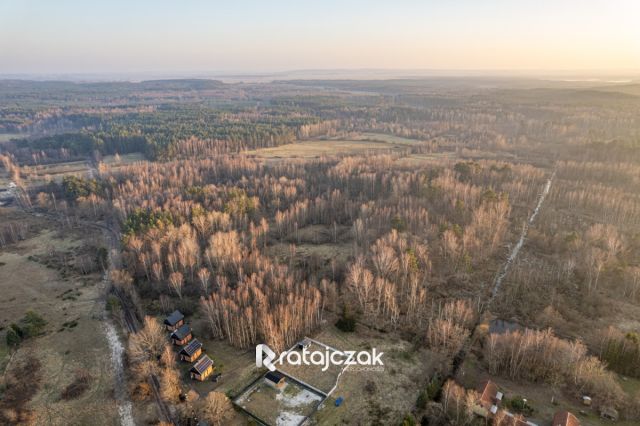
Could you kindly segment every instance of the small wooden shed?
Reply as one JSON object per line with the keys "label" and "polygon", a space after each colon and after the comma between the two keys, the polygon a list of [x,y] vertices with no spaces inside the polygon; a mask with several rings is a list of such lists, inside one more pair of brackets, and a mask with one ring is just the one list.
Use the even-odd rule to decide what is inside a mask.
{"label": "small wooden shed", "polygon": [[203,355],[192,367],[190,370],[190,378],[196,380],[203,381],[213,372],[215,368],[213,362],[207,355]]}
{"label": "small wooden shed", "polygon": [[286,379],[284,375],[277,371],[269,372],[266,374],[264,379],[266,384],[274,388],[279,390],[283,389],[286,385]]}
{"label": "small wooden shed", "polygon": [[164,323],[165,326],[168,331],[175,331],[176,329],[184,324],[184,316],[179,310],[175,310],[175,311],[165,318]]}
{"label": "small wooden shed", "polygon": [[188,324],[183,324],[171,334],[171,339],[174,345],[186,345],[192,338],[192,333],[191,328]]}
{"label": "small wooden shed", "polygon": [[199,358],[202,353],[202,343],[196,339],[192,339],[188,344],[183,347],[179,353],[180,361],[193,362]]}

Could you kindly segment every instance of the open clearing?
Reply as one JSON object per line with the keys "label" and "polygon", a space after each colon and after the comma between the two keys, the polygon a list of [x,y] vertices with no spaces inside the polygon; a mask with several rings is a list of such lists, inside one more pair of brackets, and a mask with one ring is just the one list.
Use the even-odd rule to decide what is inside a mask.
{"label": "open clearing", "polygon": [[371,152],[398,151],[403,148],[400,144],[362,140],[310,140],[273,147],[247,151],[245,154],[267,159],[294,158],[310,159],[319,157],[346,154],[360,154]]}
{"label": "open clearing", "polygon": [[[370,351],[374,348],[379,352],[383,352],[382,360],[384,364],[384,369],[353,366],[346,369],[340,378],[335,390],[313,417],[318,424],[327,425],[354,424],[353,413],[358,413],[358,424],[393,424],[412,409],[420,391],[428,379],[443,361],[441,356],[423,348],[416,350],[412,344],[397,337],[390,333],[381,333],[369,330],[359,326],[355,333],[345,333],[337,330],[333,325],[329,325],[312,338],[340,350]],[[343,397],[344,401],[340,407],[336,407],[334,403],[338,397]]]}
{"label": "open clearing", "polygon": [[261,379],[237,398],[235,402],[244,409],[273,426],[296,426],[313,413],[322,399],[321,395],[287,378],[287,383],[283,390],[277,390],[268,385]]}
{"label": "open clearing", "polygon": [[10,139],[19,138],[23,138],[27,136],[25,135],[10,133],[0,133],[0,143],[6,142],[12,140]]}
{"label": "open clearing", "polygon": [[38,185],[43,184],[50,180],[57,181],[61,181],[63,177],[71,175],[81,177],[88,177],[91,167],[89,161],[81,161],[74,161],[44,165],[30,166],[24,166],[21,171],[28,176],[28,183],[31,185]]}
{"label": "open clearing", "polygon": [[[3,296],[0,302],[0,356],[6,355],[4,362],[8,371],[30,355],[41,363],[40,380],[34,380],[33,386],[39,388],[26,407],[36,412],[36,424],[59,425],[81,424],[106,425],[118,424],[117,409],[113,396],[113,376],[107,342],[103,333],[100,275],[96,274],[82,276],[68,275],[63,278],[57,270],[36,261],[34,256],[44,256],[53,250],[58,252],[80,247],[83,242],[72,230],[51,231],[55,224],[29,217],[19,217],[17,212],[3,209],[1,213],[4,218],[19,219],[28,223],[38,232],[32,237],[0,250],[0,286]],[[43,335],[26,340],[11,354],[5,343],[6,329],[10,323],[17,322],[29,309],[37,312],[48,322]],[[80,371],[87,372],[90,377],[88,389],[75,398],[63,399],[60,394],[74,379]]]}

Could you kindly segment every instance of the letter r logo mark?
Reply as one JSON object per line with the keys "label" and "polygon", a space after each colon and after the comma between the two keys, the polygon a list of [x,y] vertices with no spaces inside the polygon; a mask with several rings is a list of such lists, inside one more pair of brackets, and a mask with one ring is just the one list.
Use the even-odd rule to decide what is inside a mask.
{"label": "letter r logo mark", "polygon": [[275,352],[269,348],[266,344],[258,344],[256,347],[256,366],[259,367],[266,366],[271,372],[276,371],[276,369],[272,362],[276,357]]}

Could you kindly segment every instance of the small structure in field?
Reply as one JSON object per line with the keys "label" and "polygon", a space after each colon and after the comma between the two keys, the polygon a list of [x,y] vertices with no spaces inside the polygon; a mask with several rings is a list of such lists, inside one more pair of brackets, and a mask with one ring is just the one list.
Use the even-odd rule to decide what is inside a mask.
{"label": "small structure in field", "polygon": [[266,384],[267,384],[275,389],[279,390],[283,389],[286,385],[286,379],[284,375],[277,371],[272,372],[268,372],[265,376],[264,380]]}
{"label": "small structure in field", "polygon": [[311,340],[307,338],[306,338],[297,343],[297,347],[299,350],[308,349],[311,345]]}
{"label": "small structure in field", "polygon": [[184,315],[178,310],[173,311],[164,321],[165,326],[168,331],[175,331],[176,329],[184,324]]}
{"label": "small structure in field", "polygon": [[592,400],[590,396],[586,396],[586,395],[582,397],[582,401],[583,405],[587,406],[591,406]]}
{"label": "small structure in field", "polygon": [[503,393],[499,391],[497,385],[490,380],[486,380],[480,384],[477,390],[479,395],[479,398],[472,408],[473,412],[482,417],[487,418],[496,414],[503,397]]}
{"label": "small structure in field", "polygon": [[338,397],[335,401],[335,406],[337,407],[341,406],[342,402],[343,404],[344,398],[342,397]]}
{"label": "small structure in field", "polygon": [[192,339],[187,345],[183,347],[179,353],[180,359],[181,361],[192,362],[196,361],[202,353],[202,343],[196,339]]}
{"label": "small structure in field", "polygon": [[215,368],[213,362],[207,355],[203,355],[192,367],[190,370],[190,378],[196,380],[203,381],[213,372]]}
{"label": "small structure in field", "polygon": [[600,414],[601,418],[615,422],[619,420],[619,415],[618,411],[614,408],[610,406],[603,406],[600,410]]}
{"label": "small structure in field", "polygon": [[571,413],[567,411],[560,411],[556,412],[553,418],[552,426],[580,426],[580,423],[576,416]]}
{"label": "small structure in field", "polygon": [[188,324],[183,324],[171,334],[171,339],[174,345],[186,345],[192,338],[192,333],[191,328]]}

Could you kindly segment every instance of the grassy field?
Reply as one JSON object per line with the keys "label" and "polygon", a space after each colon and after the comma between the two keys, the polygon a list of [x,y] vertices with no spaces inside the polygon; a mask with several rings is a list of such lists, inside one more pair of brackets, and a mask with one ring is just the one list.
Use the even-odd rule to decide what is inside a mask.
{"label": "grassy field", "polygon": [[90,171],[91,165],[89,161],[72,161],[70,162],[66,162],[43,165],[31,166],[26,166],[22,167],[22,174],[27,177],[28,184],[33,185],[39,185],[51,180],[60,182],[63,177],[70,175],[81,177],[88,177]]}
{"label": "grassy field", "polygon": [[113,155],[108,155],[103,157],[102,160],[103,163],[110,166],[124,165],[146,160],[142,153],[131,153],[129,154],[123,154],[118,156],[119,158]]}
{"label": "grassy field", "polygon": [[287,380],[286,386],[281,390],[277,390],[267,385],[262,379],[236,399],[236,403],[249,412],[265,421],[270,425],[276,426],[297,426],[308,416],[312,415],[321,400],[322,396],[306,388],[291,380]]}
{"label": "grassy field", "polygon": [[[3,358],[6,370],[10,371],[31,355],[42,365],[38,377],[29,378],[36,390],[27,407],[35,412],[36,424],[59,425],[79,424],[110,425],[118,424],[117,409],[113,396],[113,374],[110,363],[108,346],[102,329],[100,287],[101,277],[97,274],[86,276],[61,276],[59,271],[35,261],[33,256],[43,256],[52,250],[64,251],[79,247],[83,241],[71,233],[51,230],[46,223],[33,223],[41,229],[34,236],[0,251],[0,286],[3,296],[0,302],[0,354]],[[5,343],[6,329],[10,323],[17,322],[29,310],[34,310],[48,322],[43,335],[26,340],[14,351],[10,352]],[[60,394],[74,379],[80,371],[88,372],[90,378],[88,389],[76,398],[64,399]],[[37,221],[37,219],[21,218],[6,209],[1,212],[5,218],[27,221]],[[7,357],[11,352],[11,361],[7,364]]]}
{"label": "grassy field", "polygon": [[384,142],[363,140],[310,140],[268,148],[259,149],[245,152],[248,155],[268,159],[296,158],[305,159],[311,159],[326,156],[352,154],[360,154],[372,152],[397,151],[401,149],[402,145]]}
{"label": "grassy field", "polygon": [[[397,424],[413,407],[420,391],[435,369],[443,360],[440,356],[424,349],[415,350],[412,344],[393,335],[375,332],[359,327],[355,333],[343,333],[331,325],[327,325],[323,331],[312,337],[317,340],[341,350],[370,350],[374,348],[383,352],[384,371],[361,369],[357,367],[349,367],[340,378],[337,388],[313,417],[319,425],[353,424],[353,413],[358,413],[357,424]],[[337,397],[343,397],[344,401],[340,407],[336,407],[334,403]]]}
{"label": "grassy field", "polygon": [[378,133],[365,132],[357,135],[353,138],[356,140],[370,141],[374,141],[381,142],[394,145],[405,145],[410,146],[417,145],[421,144],[421,141],[416,139],[410,139],[388,134]]}
{"label": "grassy field", "polygon": [[6,142],[12,139],[17,138],[23,138],[26,136],[25,135],[9,133],[0,133],[0,143]]}
{"label": "grassy field", "polygon": [[[276,367],[281,371],[304,382],[325,393],[329,392],[335,384],[339,374],[343,367],[342,366],[330,365],[326,371],[322,371],[323,366],[315,365],[291,365],[285,362],[282,364],[277,364]],[[325,348],[313,342],[307,350],[311,352],[316,351],[325,352]]]}

